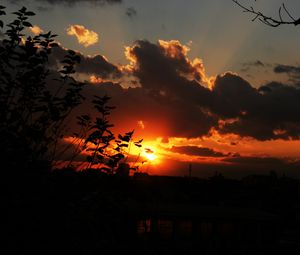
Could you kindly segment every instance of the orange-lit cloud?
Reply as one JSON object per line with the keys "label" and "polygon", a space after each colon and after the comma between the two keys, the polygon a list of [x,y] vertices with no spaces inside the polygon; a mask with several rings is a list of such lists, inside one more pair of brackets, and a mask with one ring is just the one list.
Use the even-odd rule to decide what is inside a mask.
{"label": "orange-lit cloud", "polygon": [[[112,97],[112,105],[116,106],[117,110],[113,112],[112,117],[117,130],[120,126],[124,131],[132,129],[137,126],[136,132],[144,138],[153,139],[160,136],[169,141],[168,145],[175,146],[183,146],[171,142],[173,137],[177,137],[191,140],[196,139],[198,143],[187,145],[202,146],[225,154],[232,153],[239,153],[243,156],[255,156],[249,148],[253,148],[254,141],[263,152],[263,144],[268,144],[273,141],[282,141],[299,140],[300,134],[300,90],[296,87],[273,82],[257,88],[237,74],[230,72],[216,76],[210,88],[203,80],[205,72],[204,66],[200,59],[192,60],[188,57],[189,48],[177,41],[161,41],[154,43],[143,41],[138,41],[132,46],[127,47],[125,51],[130,64],[130,68],[121,68],[111,63],[104,57],[100,55],[94,57],[82,56],[84,65],[80,67],[81,72],[92,75],[91,82],[101,83],[101,86],[87,86],[84,91],[87,98],[93,94],[102,95],[108,95]],[[132,87],[125,86],[112,78],[113,74],[123,75],[137,82],[136,86]],[[297,154],[293,145],[293,155]],[[273,156],[273,152],[264,156]],[[95,69],[101,64],[103,68]],[[107,71],[100,73],[102,69]],[[202,138],[203,143],[199,143]]]}
{"label": "orange-lit cloud", "polygon": [[76,37],[79,43],[85,47],[88,47],[97,43],[99,39],[99,37],[97,33],[91,30],[89,30],[83,26],[82,25],[78,25],[74,24],[76,25],[72,25],[67,28],[67,34]]}
{"label": "orange-lit cloud", "polygon": [[93,83],[97,84],[98,83],[102,83],[103,81],[103,79],[94,75],[90,76],[90,82]]}
{"label": "orange-lit cloud", "polygon": [[185,61],[186,63],[190,68],[191,73],[185,77],[192,79],[192,80],[195,79],[200,81],[203,82],[210,87],[212,86],[211,83],[211,78],[207,77],[206,75],[205,68],[203,62],[200,58],[196,58],[193,60],[189,60],[188,55],[189,50],[190,52],[190,48],[186,45],[181,44],[179,41],[175,40],[168,41],[160,40],[158,42],[161,47],[165,50],[165,54],[171,58],[176,59],[180,61]]}
{"label": "orange-lit cloud", "polygon": [[35,25],[33,27],[29,27],[30,32],[34,34],[34,35],[38,35],[42,33],[43,33],[43,31],[39,26]]}

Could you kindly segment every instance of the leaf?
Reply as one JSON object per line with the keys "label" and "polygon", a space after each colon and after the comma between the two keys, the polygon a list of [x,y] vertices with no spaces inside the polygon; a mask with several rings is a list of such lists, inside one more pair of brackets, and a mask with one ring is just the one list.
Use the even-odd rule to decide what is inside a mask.
{"label": "leaf", "polygon": [[23,21],[22,24],[26,27],[33,27],[31,23],[26,21]]}
{"label": "leaf", "polygon": [[126,135],[131,137],[134,133],[134,129],[133,131],[125,133]]}
{"label": "leaf", "polygon": [[21,13],[26,13],[27,8],[23,6],[19,11]]}
{"label": "leaf", "polygon": [[26,14],[24,15],[31,16],[35,16],[35,13],[30,11],[29,11],[24,13]]}
{"label": "leaf", "polygon": [[22,16],[22,13],[18,12],[12,12],[12,14],[14,14],[18,16]]}
{"label": "leaf", "polygon": [[51,36],[51,31],[48,31],[50,32],[43,34],[41,34],[39,35],[45,38],[49,38],[50,34]]}
{"label": "leaf", "polygon": [[20,23],[20,21],[19,20],[15,20],[10,24],[18,26]]}
{"label": "leaf", "polygon": [[126,142],[130,142],[131,137],[126,135],[127,136],[124,136],[122,140]]}

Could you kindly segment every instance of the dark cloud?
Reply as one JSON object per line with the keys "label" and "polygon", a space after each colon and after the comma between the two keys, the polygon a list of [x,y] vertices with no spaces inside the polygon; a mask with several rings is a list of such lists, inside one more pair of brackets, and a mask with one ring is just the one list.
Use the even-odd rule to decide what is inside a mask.
{"label": "dark cloud", "polygon": [[204,78],[202,72],[201,66],[195,65],[186,57],[186,48],[177,41],[172,41],[168,42],[160,41],[157,45],[146,41],[139,41],[132,47],[127,49],[127,55],[133,62],[134,66],[131,71],[133,75],[138,78],[142,89],[152,100],[155,100],[157,106],[162,108],[158,111],[163,118],[168,121],[170,136],[198,137],[208,133],[212,125],[216,124],[216,119],[208,113],[207,107],[211,100],[211,93],[208,88],[201,85],[200,81]]}
{"label": "dark cloud", "polygon": [[230,73],[225,74],[217,77],[212,91],[213,97],[213,102],[212,107],[213,111],[222,117],[227,118],[234,118],[242,116],[247,112],[252,111],[256,108],[261,96],[258,91],[254,88],[246,81],[238,75]]}
{"label": "dark cloud", "polygon": [[255,66],[260,66],[264,67],[266,65],[264,63],[259,60],[256,61],[252,64]]}
{"label": "dark cloud", "polygon": [[126,14],[129,18],[133,18],[133,17],[137,16],[137,12],[135,8],[133,7],[129,7],[128,9],[127,7]]}
{"label": "dark cloud", "polygon": [[[218,76],[211,90],[202,85],[203,75],[186,56],[185,48],[176,42],[161,43],[155,44],[145,41],[138,41],[136,45],[130,48],[129,54],[134,64],[131,73],[139,79],[141,87],[137,89],[131,89],[123,92],[117,98],[127,106],[120,111],[127,116],[131,115],[136,120],[140,119],[152,124],[152,130],[156,130],[154,122],[166,127],[168,132],[161,135],[181,137],[200,137],[207,134],[214,126],[221,134],[233,133],[245,137],[251,137],[258,140],[285,139],[298,139],[300,135],[300,90],[296,87],[273,82],[265,85],[257,89],[253,87],[245,80],[236,74],[228,73]],[[125,97],[121,96],[126,93]],[[123,109],[127,109],[126,113]]]}
{"label": "dark cloud", "polygon": [[251,70],[249,69],[256,68],[256,71],[258,71],[258,68],[262,69],[266,69],[272,67],[272,65],[268,63],[265,63],[260,60],[255,60],[257,61],[251,61],[243,63],[242,64],[242,68],[239,70],[242,72],[247,72]]}
{"label": "dark cloud", "polygon": [[[115,78],[124,77],[130,77],[136,81],[135,87],[128,88],[128,83],[126,86],[111,82],[92,84],[88,85],[85,91],[85,97],[90,98],[94,95],[111,95],[113,104],[118,108],[113,114],[113,122],[125,130],[129,130],[135,127],[140,120],[145,124],[145,129],[151,131],[153,136],[167,137],[185,137],[190,138],[201,137],[209,134],[212,128],[216,129],[222,134],[232,133],[244,137],[249,137],[259,140],[283,139],[287,140],[300,138],[300,88],[296,86],[290,86],[275,82],[269,83],[259,88],[255,88],[237,74],[227,73],[217,76],[214,84],[211,89],[203,85],[206,79],[204,70],[199,61],[194,62],[188,59],[186,47],[175,41],[166,42],[162,41],[156,44],[145,41],[138,41],[134,46],[127,48],[127,56],[131,61],[131,65],[121,68],[110,63],[101,55],[90,57],[81,55],[82,63],[77,68],[78,72],[89,75],[93,74],[98,77],[116,82]],[[67,50],[60,47],[54,51],[55,59],[61,59]],[[87,111],[92,113],[93,109]]]}
{"label": "dark cloud", "polygon": [[299,86],[300,86],[300,66],[282,65],[276,65],[273,70],[274,72],[278,74],[282,74],[283,73],[288,75],[289,77],[289,81],[293,84]]}
{"label": "dark cloud", "polygon": [[[98,55],[90,56],[86,56],[78,52],[78,53],[81,58],[81,63],[76,66],[76,70],[78,73],[82,73],[88,75],[94,75],[100,78],[104,78],[105,79],[111,77],[109,78],[115,77],[113,78],[119,77],[121,76],[121,72],[118,67],[111,63],[103,56],[99,54]],[[59,46],[54,48],[53,51],[52,55],[50,59],[50,64],[56,66],[60,65],[60,62],[64,57],[67,53],[68,49],[62,48],[64,47]]]}
{"label": "dark cloud", "polygon": [[293,86],[289,86],[274,82],[273,82],[259,88],[261,95],[256,98],[254,107],[243,115],[235,122],[227,124],[223,128],[223,132],[232,132],[240,135],[253,137],[259,140],[282,139],[298,139],[300,134],[300,89]]}
{"label": "dark cloud", "polygon": [[[125,89],[118,84],[108,83],[100,83],[102,84],[89,85],[86,87],[85,94],[85,98],[91,98],[91,95],[108,95],[112,97],[111,104],[117,107],[117,110],[112,113],[112,120],[116,125],[116,126],[125,130],[130,130],[137,126],[137,121],[143,121],[145,124],[145,130],[153,137],[161,136],[168,137],[197,137],[208,133],[213,124],[211,118],[202,112],[196,111],[197,107],[190,105],[186,105],[180,101],[173,101],[172,99],[164,98],[164,96],[153,94],[149,91],[142,88],[131,88]],[[93,114],[93,109],[86,110],[91,114]]]}
{"label": "dark cloud", "polygon": [[193,146],[173,146],[169,151],[177,153],[182,154],[193,156],[208,157],[224,157],[228,155],[220,152],[218,152],[212,149],[203,147]]}
{"label": "dark cloud", "polygon": [[[124,2],[121,0],[33,0],[40,3],[47,3],[53,5],[58,4],[62,4],[70,6],[72,6],[78,3],[88,3],[100,5],[107,4],[114,4],[119,3],[117,4]],[[25,2],[22,0],[11,0],[8,2],[14,3]]]}
{"label": "dark cloud", "polygon": [[262,61],[258,60],[251,62],[243,63],[243,66],[248,67],[265,67],[265,65]]}
{"label": "dark cloud", "polygon": [[278,65],[274,67],[274,72],[277,73],[283,73],[292,74],[296,74],[300,75],[300,67],[293,66],[287,65]]}

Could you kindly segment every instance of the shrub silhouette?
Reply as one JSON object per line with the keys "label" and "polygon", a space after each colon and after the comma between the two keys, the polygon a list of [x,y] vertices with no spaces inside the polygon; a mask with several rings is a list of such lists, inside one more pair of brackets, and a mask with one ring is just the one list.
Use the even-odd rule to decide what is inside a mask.
{"label": "shrub silhouette", "polygon": [[[11,23],[7,24],[8,29],[4,31],[4,23],[0,19],[0,26],[3,30],[4,38],[0,43],[0,156],[0,161],[9,169],[39,169],[50,170],[58,154],[65,152],[65,148],[58,150],[59,143],[69,128],[66,121],[72,111],[83,101],[82,90],[85,84],[74,79],[75,66],[80,63],[80,58],[74,51],[70,50],[61,62],[62,68],[58,70],[51,70],[48,63],[53,47],[57,47],[55,40],[56,35],[50,32],[37,35],[33,37],[29,36],[25,38],[24,30],[32,26],[28,19],[36,14],[23,7],[18,11],[13,13],[16,17]],[[86,114],[77,118],[80,128],[80,132],[74,134],[74,144],[76,149],[70,159],[69,166],[83,150],[89,152],[88,161],[88,168],[98,164],[100,169],[113,174],[119,163],[125,157],[121,148],[127,147],[132,138],[133,132],[127,133],[121,141],[116,140],[110,129],[113,125],[109,123],[107,117],[113,108],[107,105],[110,97],[96,97],[93,103],[99,114],[94,120]],[[0,15],[6,15],[4,6],[0,6]],[[115,143],[114,148],[108,152],[107,148],[111,147]],[[50,79],[52,86],[48,85]],[[82,140],[79,144],[76,140]]]}
{"label": "shrub silhouette", "polygon": [[85,168],[95,168],[95,167],[101,171],[111,174],[119,174],[124,175],[124,169],[128,169],[127,174],[128,176],[130,170],[137,170],[138,168],[137,164],[140,154],[137,157],[132,164],[125,163],[130,155],[130,149],[132,144],[141,149],[142,145],[141,144],[143,140],[135,141],[133,139],[134,131],[128,132],[121,136],[120,133],[116,139],[111,129],[114,125],[110,123],[108,118],[112,111],[115,107],[107,105],[111,97],[105,96],[102,97],[94,96],[93,104],[99,115],[93,118],[88,115],[84,115],[77,117],[81,132],[80,134],[76,133],[74,135],[74,144],[78,143],[76,149],[79,148],[70,161],[69,166],[77,155],[82,151],[85,151],[88,155],[86,159],[88,163]]}

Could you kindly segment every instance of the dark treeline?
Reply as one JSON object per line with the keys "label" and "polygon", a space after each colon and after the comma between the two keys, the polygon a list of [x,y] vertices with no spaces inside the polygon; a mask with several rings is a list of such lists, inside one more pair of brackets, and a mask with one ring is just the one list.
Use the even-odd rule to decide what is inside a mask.
{"label": "dark treeline", "polygon": [[[248,176],[241,180],[226,179],[220,175],[216,175],[207,180],[195,178],[180,177],[149,176],[141,174],[136,174],[129,178],[124,178],[114,175],[108,175],[95,170],[76,172],[72,170],[58,170],[45,175],[16,178],[9,182],[9,196],[8,228],[6,235],[12,254],[23,254],[29,252],[33,254],[139,254],[190,254],[194,251],[201,251],[202,247],[197,243],[195,247],[177,240],[174,244],[166,241],[162,243],[155,238],[147,241],[139,239],[137,228],[137,222],[144,217],[161,217],[156,215],[158,208],[169,208],[171,215],[182,214],[187,219],[192,215],[196,214],[196,208],[214,208],[208,211],[212,218],[229,211],[233,221],[241,217],[243,225],[253,210],[259,212],[257,217],[267,214],[266,220],[274,216],[271,227],[276,227],[278,232],[276,238],[270,244],[258,251],[253,248],[251,243],[236,254],[253,254],[259,251],[265,254],[277,254],[288,253],[298,248],[300,223],[299,214],[299,180],[283,177],[278,177],[273,174],[266,176]],[[216,254],[225,254],[219,250]],[[187,208],[192,208],[190,212]]]}

